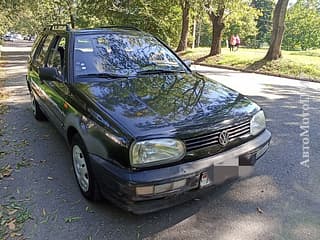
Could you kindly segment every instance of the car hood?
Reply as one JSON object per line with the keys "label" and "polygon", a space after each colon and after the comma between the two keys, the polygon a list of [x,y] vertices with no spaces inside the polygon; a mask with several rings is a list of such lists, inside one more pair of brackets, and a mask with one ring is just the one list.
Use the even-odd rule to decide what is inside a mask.
{"label": "car hood", "polygon": [[207,131],[222,123],[227,124],[240,119],[247,118],[259,110],[258,106],[247,98],[233,90],[230,89],[217,82],[195,73],[169,74],[150,75],[133,78],[128,78],[108,80],[99,78],[95,79],[91,78],[88,81],[77,84],[76,89],[82,93],[81,95],[98,105],[103,111],[124,128],[127,129],[134,138],[139,139],[157,137],[165,137],[188,134],[195,131]]}

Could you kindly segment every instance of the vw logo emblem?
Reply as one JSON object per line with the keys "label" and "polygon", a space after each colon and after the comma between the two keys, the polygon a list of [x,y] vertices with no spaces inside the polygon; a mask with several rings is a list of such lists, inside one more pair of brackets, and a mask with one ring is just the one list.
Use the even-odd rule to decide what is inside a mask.
{"label": "vw logo emblem", "polygon": [[222,146],[226,146],[229,142],[229,133],[225,130],[224,130],[220,133],[219,138],[219,142]]}

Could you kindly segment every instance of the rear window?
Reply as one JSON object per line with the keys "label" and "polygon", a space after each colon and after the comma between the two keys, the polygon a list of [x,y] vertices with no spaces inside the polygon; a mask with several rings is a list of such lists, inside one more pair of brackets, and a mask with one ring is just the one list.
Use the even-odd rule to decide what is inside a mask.
{"label": "rear window", "polygon": [[53,35],[48,35],[44,37],[38,47],[34,57],[34,62],[39,65],[44,65],[45,58],[48,51],[49,46],[53,38]]}

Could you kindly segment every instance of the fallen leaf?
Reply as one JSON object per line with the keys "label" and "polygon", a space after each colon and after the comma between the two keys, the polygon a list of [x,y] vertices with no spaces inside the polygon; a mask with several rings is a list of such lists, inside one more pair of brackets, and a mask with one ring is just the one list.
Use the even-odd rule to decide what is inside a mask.
{"label": "fallen leaf", "polygon": [[[23,236],[22,235],[21,233],[13,232],[14,233],[10,233],[10,236],[11,238]],[[21,239],[21,238],[20,237],[20,239]]]}
{"label": "fallen leaf", "polygon": [[15,230],[16,227],[15,222],[16,220],[15,219],[13,220],[8,223],[7,224],[7,225],[10,231],[11,230]]}
{"label": "fallen leaf", "polygon": [[0,179],[4,178],[5,177],[9,177],[11,174],[13,170],[9,164],[8,165],[4,166],[6,167],[0,168]]}
{"label": "fallen leaf", "polygon": [[8,212],[9,215],[12,215],[16,213],[17,211],[17,209],[15,209],[13,210]]}
{"label": "fallen leaf", "polygon": [[64,219],[65,223],[71,223],[75,221],[78,221],[82,218],[80,217],[68,217]]}
{"label": "fallen leaf", "polygon": [[44,218],[46,215],[46,211],[44,207],[42,210],[42,214]]}
{"label": "fallen leaf", "polygon": [[90,206],[87,206],[85,210],[86,210],[86,212],[90,213],[94,213],[94,211],[93,210],[88,207]]}
{"label": "fallen leaf", "polygon": [[263,214],[264,212],[261,208],[257,207],[256,209],[258,213]]}
{"label": "fallen leaf", "polygon": [[53,177],[48,176],[48,180],[53,180]]}

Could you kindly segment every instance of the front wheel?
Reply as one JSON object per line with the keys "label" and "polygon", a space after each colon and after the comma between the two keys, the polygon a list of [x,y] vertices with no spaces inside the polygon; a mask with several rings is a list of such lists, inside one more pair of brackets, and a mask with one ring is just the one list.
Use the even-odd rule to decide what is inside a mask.
{"label": "front wheel", "polygon": [[93,173],[91,169],[90,163],[87,151],[82,139],[78,134],[73,137],[71,147],[72,163],[77,182],[82,193],[87,199],[92,200],[100,200],[100,194],[98,185],[95,180]]}

